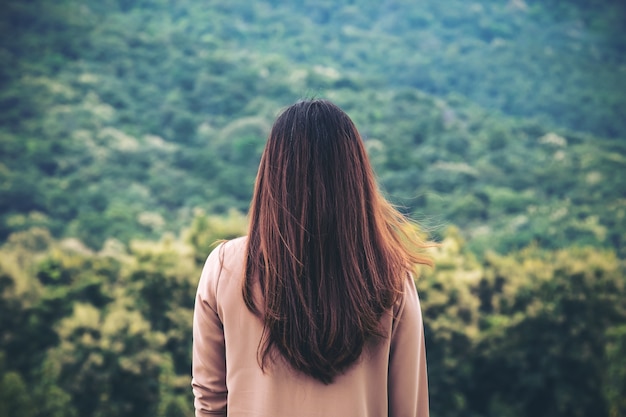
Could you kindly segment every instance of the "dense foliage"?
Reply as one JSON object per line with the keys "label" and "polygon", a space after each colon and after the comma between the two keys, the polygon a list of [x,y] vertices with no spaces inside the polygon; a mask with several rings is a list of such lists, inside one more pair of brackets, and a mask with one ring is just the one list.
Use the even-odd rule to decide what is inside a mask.
{"label": "dense foliage", "polygon": [[358,125],[385,192],[409,214],[420,221],[443,246],[433,252],[438,266],[417,281],[425,314],[433,416],[626,416],[626,289],[626,186],[622,173],[626,171],[625,6],[611,0],[577,1],[400,0],[282,1],[103,0],[7,1],[0,3],[0,255],[0,416],[190,416],[189,370],[193,297],[200,268],[214,240],[245,234],[245,214],[265,137],[278,110],[303,96],[325,96],[343,107]]}
{"label": "dense foliage", "polygon": [[[3,67],[0,97],[0,179],[0,238],[32,226],[45,226],[56,236],[74,236],[96,249],[111,235],[126,243],[134,236],[156,238],[165,231],[177,231],[190,221],[194,206],[221,214],[232,208],[246,211],[259,154],[267,131],[278,109],[304,95],[320,94],[338,102],[352,115],[367,140],[384,188],[412,214],[432,216],[435,224],[457,223],[476,247],[520,248],[536,240],[554,249],[577,243],[615,247],[622,252],[626,231],[623,178],[612,174],[626,168],[621,111],[626,102],[622,87],[624,60],[615,50],[621,43],[594,25],[577,27],[576,37],[586,38],[582,53],[570,53],[575,41],[546,42],[536,37],[568,34],[541,5],[520,2],[473,4],[470,14],[453,0],[445,7],[428,1],[419,7],[402,3],[333,5],[321,2],[208,5],[203,2],[83,2],[67,0],[61,2],[5,3],[1,52],[10,64]],[[511,88],[520,100],[509,100],[496,111],[481,108],[474,103],[490,104],[459,85],[465,76],[479,95],[491,91],[496,102]],[[603,13],[609,30],[620,8]],[[511,113],[537,116],[535,121],[512,120]],[[584,54],[590,48],[608,59],[589,60]],[[567,82],[560,94],[550,91]],[[551,47],[550,55],[533,56]]]}
{"label": "dense foliage", "polygon": [[[236,214],[217,219],[198,212],[191,226],[179,237],[165,236],[158,242],[134,241],[127,247],[112,239],[95,253],[73,238],[55,242],[43,228],[15,233],[0,250],[0,316],[2,320],[0,375],[0,416],[181,416],[193,414],[189,372],[191,345],[191,319],[196,282],[209,242],[242,234],[246,221]],[[471,253],[453,228],[433,254],[438,266],[435,271],[426,271],[418,283],[426,329],[432,414],[442,416],[556,416],[625,415],[626,308],[624,304],[626,267],[611,251],[596,249],[546,251],[532,247],[503,256],[491,252],[479,261]]]}

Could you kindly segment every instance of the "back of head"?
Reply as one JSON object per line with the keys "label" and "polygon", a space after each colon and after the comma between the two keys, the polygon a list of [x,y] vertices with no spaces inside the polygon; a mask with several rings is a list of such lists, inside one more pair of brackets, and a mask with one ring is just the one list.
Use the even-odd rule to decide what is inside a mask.
{"label": "back of head", "polygon": [[[281,354],[293,368],[328,384],[358,359],[366,343],[379,335],[380,316],[397,300],[413,264],[431,264],[418,250],[424,245],[415,234],[415,228],[382,197],[378,190],[373,172],[359,133],[347,114],[334,104],[324,100],[307,100],[291,105],[278,117],[271,131],[260,164],[251,206],[245,283],[243,294],[248,308],[263,319],[265,332],[259,349],[261,366],[265,368],[273,353]],[[255,300],[252,294],[254,285],[261,285],[262,299]]]}

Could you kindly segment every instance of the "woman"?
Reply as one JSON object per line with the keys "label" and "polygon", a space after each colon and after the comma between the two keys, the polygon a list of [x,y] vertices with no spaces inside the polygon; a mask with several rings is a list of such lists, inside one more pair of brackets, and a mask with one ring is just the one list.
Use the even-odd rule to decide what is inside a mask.
{"label": "woman", "polygon": [[251,205],[249,236],[223,243],[209,255],[199,283],[194,314],[192,387],[195,397],[196,416],[215,415],[273,417],[315,416],[336,417],[428,416],[427,382],[422,317],[411,270],[418,264],[432,264],[420,251],[424,246],[415,233],[415,228],[380,195],[361,139],[351,119],[339,108],[326,100],[308,100],[291,105],[277,119],[271,131],[260,164]]}

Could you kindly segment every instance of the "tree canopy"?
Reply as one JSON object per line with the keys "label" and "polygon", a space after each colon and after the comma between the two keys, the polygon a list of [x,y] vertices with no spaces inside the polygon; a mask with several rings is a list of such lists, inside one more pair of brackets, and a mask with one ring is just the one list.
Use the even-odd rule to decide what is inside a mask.
{"label": "tree canopy", "polygon": [[167,0],[7,0],[0,4],[0,244],[0,416],[181,416],[193,413],[189,376],[193,300],[200,269],[214,242],[246,234],[246,214],[259,159],[271,124],[280,109],[303,97],[326,97],[345,109],[359,127],[383,192],[405,213],[419,221],[439,247],[431,249],[437,268],[421,272],[417,281],[425,322],[433,416],[626,416],[626,263],[626,158],[625,5],[609,0],[478,0],[470,3],[459,0],[215,1]]}

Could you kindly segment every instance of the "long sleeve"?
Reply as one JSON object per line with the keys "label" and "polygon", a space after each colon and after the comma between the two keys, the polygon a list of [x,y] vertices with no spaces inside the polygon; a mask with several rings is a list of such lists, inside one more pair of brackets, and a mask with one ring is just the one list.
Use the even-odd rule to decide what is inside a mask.
{"label": "long sleeve", "polygon": [[389,407],[389,417],[429,417],[428,389],[423,321],[417,291],[412,278],[405,286],[405,291],[403,303],[394,322],[392,333],[390,356],[388,385]]}
{"label": "long sleeve", "polygon": [[220,247],[217,247],[209,256],[204,266],[199,283],[195,301],[193,324],[192,379],[192,387],[196,417],[203,416],[226,416],[227,400],[226,371],[225,344],[223,326],[217,311],[216,293],[221,269],[220,254]]}

